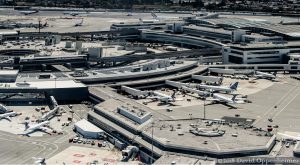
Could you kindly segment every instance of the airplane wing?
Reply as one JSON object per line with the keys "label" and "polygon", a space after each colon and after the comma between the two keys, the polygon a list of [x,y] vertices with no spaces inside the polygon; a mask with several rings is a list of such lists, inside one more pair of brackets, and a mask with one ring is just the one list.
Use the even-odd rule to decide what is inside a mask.
{"label": "airplane wing", "polygon": [[151,96],[146,98],[149,98],[147,99],[157,100],[161,97],[155,96]]}
{"label": "airplane wing", "polygon": [[11,118],[12,117],[9,116],[5,117],[7,120],[11,122]]}
{"label": "airplane wing", "polygon": [[39,158],[33,157],[31,158],[37,160],[33,163],[41,165],[46,165],[46,162],[45,164],[46,159],[44,158]]}
{"label": "airplane wing", "polygon": [[46,131],[50,131],[50,129],[46,127],[40,127],[39,129],[46,132]]}
{"label": "airplane wing", "polygon": [[175,101],[183,101],[185,99],[181,98],[176,98]]}
{"label": "airplane wing", "polygon": [[238,99],[240,100],[236,100],[235,103],[240,104],[244,104],[246,102],[242,99]]}
{"label": "airplane wing", "polygon": [[0,120],[5,119],[11,122],[11,118],[8,116],[4,117],[0,117]]}
{"label": "airplane wing", "polygon": [[17,135],[28,136],[28,138],[30,134],[34,132],[35,131],[29,130],[28,131],[24,131],[23,133]]}
{"label": "airplane wing", "polygon": [[220,99],[211,98],[207,98],[206,101],[220,101]]}
{"label": "airplane wing", "polygon": [[22,133],[18,135],[28,136],[32,133],[40,130],[41,131],[49,134],[47,131],[51,130],[50,129],[46,127],[40,127],[40,128],[33,130],[29,130],[22,132],[24,133]]}

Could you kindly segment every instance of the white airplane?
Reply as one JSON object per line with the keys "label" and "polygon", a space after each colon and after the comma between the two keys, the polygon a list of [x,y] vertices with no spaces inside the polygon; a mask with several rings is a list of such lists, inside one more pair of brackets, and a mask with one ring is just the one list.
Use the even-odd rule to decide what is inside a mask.
{"label": "white airplane", "polygon": [[0,103],[0,113],[5,113],[12,112],[12,110],[8,110],[10,109],[4,105]]}
{"label": "white airplane", "polygon": [[74,25],[75,27],[82,26],[83,22],[83,18],[82,17],[81,22],[77,23]]}
{"label": "white airplane", "polygon": [[219,94],[214,93],[213,96],[212,94],[213,99],[209,99],[207,100],[220,103],[229,104],[242,104],[246,102],[242,99],[236,99],[237,95],[238,94],[233,95],[233,97],[231,98],[226,97]]}
{"label": "white airplane", "polygon": [[276,79],[276,76],[277,72],[274,72],[273,74],[257,71],[255,71],[254,76],[255,78],[260,79],[267,79],[271,80]]}
{"label": "white airplane", "polygon": [[33,159],[37,160],[33,163],[41,165],[46,165],[46,159],[44,158],[37,158],[33,157]]}
{"label": "white airplane", "polygon": [[155,97],[150,97],[148,98],[158,100],[162,103],[168,103],[178,101],[183,99],[176,99],[175,95],[176,93],[176,92],[175,90],[171,96],[161,93],[155,91],[152,93],[154,96]]}
{"label": "white airplane", "polygon": [[228,93],[233,93],[231,92],[236,91],[239,83],[237,82],[236,82],[232,84],[228,87],[224,86],[218,86],[204,85],[201,84],[196,86],[199,87],[197,88],[204,89],[212,91],[220,91]]}
{"label": "white airplane", "polygon": [[181,20],[183,19],[179,17],[165,16],[158,16],[153,12],[151,12],[152,17],[156,20],[160,20],[158,21],[163,20],[165,21],[166,20]]}
{"label": "white airplane", "polygon": [[201,19],[207,19],[218,18],[219,17],[219,13],[211,13],[213,14],[209,14],[205,16],[202,16]]}
{"label": "white airplane", "polygon": [[155,19],[145,19],[139,18],[139,21],[142,23],[152,23],[159,22],[159,20]]}
{"label": "white airplane", "polygon": [[7,113],[1,114],[0,116],[0,120],[5,119],[9,120],[10,122],[11,120],[11,118],[9,117],[20,115],[18,113],[14,112],[9,112]]}
{"label": "white airplane", "polygon": [[185,86],[182,86],[181,90],[182,88],[182,90],[192,92],[198,94],[200,96],[208,96],[211,94],[209,92],[203,91],[198,90],[194,88],[190,88]]}
{"label": "white airplane", "polygon": [[87,11],[85,12],[86,11],[83,12],[74,12],[70,11],[72,12],[63,12],[64,15],[69,15],[73,16],[84,15],[91,13]]}
{"label": "white airplane", "polygon": [[129,87],[125,86],[121,86],[121,90],[124,91],[129,94],[133,96],[138,99],[142,99],[147,97],[149,94],[149,92],[147,91],[143,91]]}
{"label": "white airplane", "polygon": [[37,10],[30,10],[26,11],[22,10],[24,11],[19,11],[20,13],[25,15],[29,15],[40,12]]}
{"label": "white airplane", "polygon": [[34,133],[32,132],[39,131],[46,132],[50,130],[49,128],[43,126],[50,124],[49,123],[51,122],[47,121],[45,121],[40,123],[30,126],[29,127],[27,122],[25,122],[25,129],[24,133],[20,134],[22,135],[29,136],[29,134]]}
{"label": "white airplane", "polygon": [[198,17],[207,16],[209,14],[206,12],[193,12],[192,15],[196,15]]}

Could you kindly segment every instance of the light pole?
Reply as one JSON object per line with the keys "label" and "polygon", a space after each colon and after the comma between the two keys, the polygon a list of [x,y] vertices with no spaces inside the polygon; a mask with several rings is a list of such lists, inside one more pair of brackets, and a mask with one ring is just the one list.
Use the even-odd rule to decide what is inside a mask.
{"label": "light pole", "polygon": [[38,20],[38,28],[40,34],[41,26],[41,17],[39,17]]}
{"label": "light pole", "polygon": [[55,78],[55,90],[56,88],[56,82],[57,78],[55,76],[54,80]]}
{"label": "light pole", "polygon": [[205,97],[204,100],[204,112],[203,117],[205,121],[206,118],[206,101],[205,103],[206,99]]}
{"label": "light pole", "polygon": [[153,147],[154,139],[153,141],[154,127],[154,122],[151,123],[152,125],[151,137],[152,135],[151,139],[152,137],[151,150],[151,165],[153,164],[153,158],[154,160],[153,155],[154,155],[153,151]]}

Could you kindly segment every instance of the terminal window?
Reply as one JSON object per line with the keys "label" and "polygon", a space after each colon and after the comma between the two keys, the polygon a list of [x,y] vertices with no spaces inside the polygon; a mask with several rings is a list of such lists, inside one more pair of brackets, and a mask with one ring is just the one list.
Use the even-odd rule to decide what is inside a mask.
{"label": "terminal window", "polygon": [[238,64],[242,64],[243,63],[243,59],[241,57],[231,56],[230,54],[229,58],[229,62]]}

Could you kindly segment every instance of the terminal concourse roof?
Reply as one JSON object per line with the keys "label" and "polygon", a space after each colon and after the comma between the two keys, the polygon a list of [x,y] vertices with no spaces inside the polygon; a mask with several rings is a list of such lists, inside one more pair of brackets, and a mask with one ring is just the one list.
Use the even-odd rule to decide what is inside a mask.
{"label": "terminal concourse roof", "polygon": [[215,25],[216,26],[227,27],[238,28],[242,28],[251,26],[258,26],[269,25],[270,23],[264,20],[252,20],[240,18],[216,18],[212,19],[206,19],[200,20],[207,24]]}
{"label": "terminal concourse roof", "polygon": [[103,132],[103,130],[93,124],[88,121],[84,119],[81,120],[75,123],[75,126],[78,127],[84,131],[89,132]]}
{"label": "terminal concourse roof", "polygon": [[290,37],[300,37],[300,25],[286,25],[271,23],[265,20],[259,19],[254,19],[234,18],[216,18],[212,19],[202,19],[199,21],[203,24],[206,24],[215,26],[219,27],[228,28],[241,29],[250,30],[257,33],[258,32],[276,33],[278,35],[282,35]]}

